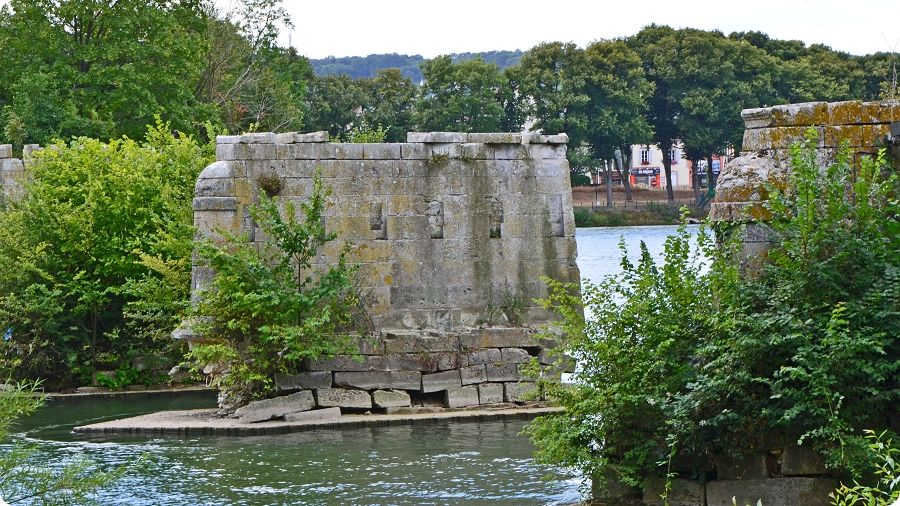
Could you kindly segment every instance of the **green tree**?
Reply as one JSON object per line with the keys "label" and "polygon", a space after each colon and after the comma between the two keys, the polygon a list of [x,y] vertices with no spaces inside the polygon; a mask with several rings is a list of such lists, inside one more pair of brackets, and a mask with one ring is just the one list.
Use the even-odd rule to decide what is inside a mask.
{"label": "green tree", "polygon": [[504,76],[496,65],[489,64],[480,59],[469,60],[454,64],[449,54],[423,62],[422,67],[425,82],[422,86],[417,104],[417,123],[419,130],[428,131],[491,132],[498,131],[505,118],[504,108],[501,100],[502,89],[507,85]]}
{"label": "green tree", "polygon": [[[171,350],[172,340],[166,335],[177,319],[178,306],[187,296],[192,230],[191,204],[196,176],[212,159],[211,149],[198,144],[188,136],[174,136],[168,123],[160,123],[149,129],[144,143],[126,139],[104,142],[82,138],[35,153],[22,196],[0,212],[0,326],[11,331],[11,338],[0,343],[4,351],[1,366],[19,378],[45,377],[51,387],[89,381],[91,371],[103,367],[120,368],[135,355],[164,354]],[[179,277],[184,284],[167,290],[171,307],[153,309],[151,301],[143,300],[144,307],[134,306],[152,279],[167,275]],[[123,333],[132,315],[141,332]],[[157,310],[156,325],[146,319]]]}
{"label": "green tree", "polygon": [[411,80],[403,75],[398,68],[380,69],[374,78],[362,81],[362,86],[366,88],[367,96],[362,109],[363,124],[371,128],[382,127],[385,131],[385,142],[406,142],[406,133],[413,129],[413,118],[415,101],[418,90]]}
{"label": "green tree", "polygon": [[[109,138],[124,134],[134,138],[140,137],[156,115],[165,114],[179,130],[190,131],[197,125],[192,89],[201,71],[204,16],[197,2],[173,1],[108,0],[93,2],[81,0],[12,0],[0,10],[0,41],[7,63],[0,71],[0,104],[9,105],[24,122],[28,142],[47,144],[56,136],[65,137],[76,135]],[[39,91],[47,100],[45,105],[33,99]]]}
{"label": "green tree", "polygon": [[590,99],[582,111],[587,120],[585,139],[596,159],[611,161],[606,164],[607,199],[610,206],[612,198],[611,172],[614,165],[625,185],[628,201],[631,197],[629,175],[631,145],[649,142],[653,131],[646,118],[648,107],[647,99],[653,92],[653,85],[646,79],[638,54],[622,40],[598,41],[587,47],[585,54],[588,71],[585,77],[584,94]]}
{"label": "green tree", "polygon": [[690,235],[684,227],[666,242],[663,262],[656,264],[643,246],[639,262],[633,263],[623,256],[622,273],[583,287],[581,300],[568,287],[552,283],[547,306],[559,308],[567,347],[581,363],[572,385],[548,390],[565,408],[565,413],[539,418],[529,429],[541,460],[573,467],[595,478],[609,473],[638,486],[642,477],[676,472],[688,475],[703,471],[724,455],[769,450],[774,436],[783,439],[779,444],[802,443],[823,454],[831,471],[859,479],[877,471],[863,429],[884,428],[900,397],[900,339],[900,249],[896,176],[882,158],[864,158],[855,172],[845,151],[828,167],[818,166],[814,135],[792,153],[792,169],[785,188],[772,188],[766,207],[773,219],[766,222],[778,243],[764,258],[739,266],[738,245],[728,240],[730,234],[742,235],[741,225],[721,230],[720,247],[703,228],[692,249]]}
{"label": "green tree", "polygon": [[342,251],[336,264],[325,267],[313,265],[318,249],[335,239],[335,234],[326,231],[323,218],[328,192],[321,178],[316,176],[310,197],[296,210],[291,201],[277,202],[261,194],[259,204],[252,208],[251,214],[270,241],[267,250],[261,255],[246,237],[227,235],[221,244],[207,242],[200,245],[199,254],[216,273],[211,285],[201,293],[192,311],[197,333],[202,336],[202,342],[191,349],[191,356],[200,368],[210,364],[218,364],[222,370],[213,378],[220,391],[220,407],[227,413],[268,392],[275,373],[289,371],[303,359],[313,359],[351,351],[350,340],[339,333],[348,330],[357,301],[352,286],[354,268],[347,265]]}
{"label": "green tree", "polygon": [[333,138],[344,138],[356,127],[362,127],[360,114],[368,99],[365,87],[361,82],[353,79],[346,75],[328,75],[314,78],[309,85],[306,107],[307,112],[306,121],[306,130],[317,131],[328,131]]}
{"label": "green tree", "polygon": [[672,148],[682,134],[676,123],[676,119],[682,111],[677,88],[680,78],[678,68],[680,56],[678,49],[679,40],[678,33],[670,27],[652,24],[644,28],[635,35],[626,39],[627,44],[639,54],[648,80],[654,85],[652,94],[648,99],[648,118],[653,130],[653,143],[659,146],[662,153],[664,171],[667,183],[666,188],[668,201],[674,201],[674,191],[672,186],[671,167],[672,163],[671,156]]}

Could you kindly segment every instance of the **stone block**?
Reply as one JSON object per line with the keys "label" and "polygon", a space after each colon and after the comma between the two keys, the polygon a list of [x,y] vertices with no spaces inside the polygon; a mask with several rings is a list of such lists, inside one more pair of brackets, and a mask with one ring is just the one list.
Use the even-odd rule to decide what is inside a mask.
{"label": "stone block", "polygon": [[764,479],[769,477],[769,472],[766,460],[767,460],[768,454],[761,452],[752,452],[747,454],[735,456],[724,455],[719,457],[717,461],[717,475],[719,480],[739,480]]}
{"label": "stone block", "polygon": [[504,402],[523,402],[537,399],[535,387],[533,383],[521,383],[510,382],[506,383],[503,383],[504,393]]}
{"label": "stone block", "polygon": [[301,134],[295,134],[293,142],[298,143],[324,143],[329,141],[329,133],[326,131],[319,131],[315,132]]}
{"label": "stone block", "polygon": [[407,143],[420,143],[429,142],[430,136],[429,132],[407,132]]}
{"label": "stone block", "polygon": [[363,159],[372,160],[393,160],[401,158],[401,148],[400,144],[380,143],[363,143],[362,146]]}
{"label": "stone block", "polygon": [[478,405],[479,403],[479,395],[477,385],[471,385],[458,388],[447,390],[444,396],[444,407],[454,408]]}
{"label": "stone block", "polygon": [[462,349],[493,348],[512,348],[539,347],[540,345],[532,330],[524,327],[491,327],[493,328],[479,329],[472,332],[472,333],[460,335],[460,344]]}
{"label": "stone block", "polygon": [[317,409],[309,411],[286,414],[284,418],[286,422],[300,422],[321,421],[337,419],[342,415],[339,407],[331,407],[329,408]]}
{"label": "stone block", "polygon": [[410,333],[386,332],[384,334],[385,353],[410,353],[433,352],[455,352],[460,350],[459,338],[453,336],[446,335],[436,336],[428,336],[415,332]]}
{"label": "stone block", "polygon": [[499,383],[483,383],[478,385],[479,403],[482,404],[498,404],[504,402],[503,385]]}
{"label": "stone block", "polygon": [[364,372],[336,372],[334,375],[334,385],[340,387],[345,387],[363,389],[369,390],[374,389],[398,389],[418,391],[421,387],[421,373],[417,371],[368,371]]}
{"label": "stone block", "polygon": [[312,371],[308,372],[302,372],[295,374],[276,374],[274,377],[275,389],[280,392],[287,392],[305,389],[327,388],[332,386],[332,376],[331,372],[323,371]]}
{"label": "stone block", "polygon": [[472,384],[483,383],[487,381],[486,365],[475,365],[473,366],[464,367],[459,370],[462,385],[467,385]]}
{"label": "stone block", "polygon": [[484,349],[475,351],[468,354],[467,359],[469,365],[492,364],[490,363],[500,362],[502,354],[500,349]]}
{"label": "stone block", "polygon": [[569,136],[565,133],[561,133],[559,134],[546,136],[546,142],[550,144],[567,144],[569,141]]}
{"label": "stone block", "polygon": [[825,462],[822,456],[809,446],[789,446],[782,449],[781,458],[781,474],[785,476],[819,476],[826,474]]}
{"label": "stone block", "polygon": [[12,145],[10,144],[0,144],[0,158],[12,158],[13,154]]}
{"label": "stone block", "polygon": [[311,390],[303,390],[292,394],[252,402],[236,410],[234,415],[239,418],[240,423],[255,423],[283,417],[288,414],[310,410],[314,408],[316,404]]}
{"label": "stone block", "polygon": [[421,376],[421,389],[423,393],[437,392],[438,391],[458,388],[462,386],[460,372],[459,370],[450,370],[431,374],[426,374]]}
{"label": "stone block", "polygon": [[602,505],[639,505],[641,498],[641,490],[637,488],[624,484],[614,472],[610,471],[601,476],[597,475],[591,477],[591,493],[593,500]]}
{"label": "stone block", "polygon": [[217,146],[224,144],[236,144],[241,142],[241,135],[218,135],[216,138],[216,142]]}
{"label": "stone block", "polygon": [[431,156],[431,152],[425,144],[416,142],[416,143],[400,143],[401,158],[405,160],[428,160]]}
{"label": "stone block", "polygon": [[347,408],[372,409],[372,398],[368,392],[361,390],[354,390],[338,388],[322,388],[314,391],[317,405],[321,407],[332,407]]}
{"label": "stone block", "polygon": [[516,363],[528,362],[531,357],[527,351],[519,348],[501,348],[501,362]]}
{"label": "stone block", "polygon": [[253,144],[273,144],[275,141],[275,134],[272,132],[256,132],[243,134],[239,137],[241,137],[240,142],[244,143]]}
{"label": "stone block", "polygon": [[400,390],[377,390],[371,394],[374,406],[378,408],[399,407],[407,407],[411,406],[411,400],[410,396],[407,392]]}
{"label": "stone block", "polygon": [[755,505],[760,501],[765,506],[826,506],[832,503],[828,495],[839,486],[839,481],[826,478],[803,478],[795,477],[789,478],[731,480],[721,480],[708,482],[706,486],[707,506],[732,506],[734,500],[739,505]]}
{"label": "stone block", "polygon": [[487,364],[486,367],[486,375],[488,381],[492,382],[519,381],[518,364],[513,363],[497,362],[499,363]]}
{"label": "stone block", "polygon": [[465,142],[472,143],[501,144],[522,144],[522,133],[469,133]]}
{"label": "stone block", "polygon": [[[671,479],[671,487],[669,491],[666,504],[669,506],[705,506],[705,484],[696,481],[676,478]],[[644,479],[643,500],[642,504],[646,506],[664,506],[662,496],[665,492],[666,482],[666,478],[660,477],[648,477]]]}

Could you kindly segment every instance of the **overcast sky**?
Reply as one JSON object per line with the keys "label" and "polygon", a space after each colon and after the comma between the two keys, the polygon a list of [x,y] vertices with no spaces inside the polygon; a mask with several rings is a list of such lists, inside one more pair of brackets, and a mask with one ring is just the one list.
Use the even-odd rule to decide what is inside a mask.
{"label": "overcast sky", "polygon": [[[527,0],[507,1],[485,0],[404,1],[398,0],[284,0],[296,26],[280,40],[283,45],[291,44],[310,59],[331,56],[361,56],[376,53],[420,54],[427,57],[456,52],[527,49],[543,41],[571,41],[583,46],[593,40],[631,35],[650,23],[718,30],[724,32],[758,30],[780,39],[800,39],[808,44],[823,43],[835,49],[855,54],[900,50],[900,0],[686,0],[635,0],[591,1]],[[231,0],[219,0],[219,5],[227,5]]]}

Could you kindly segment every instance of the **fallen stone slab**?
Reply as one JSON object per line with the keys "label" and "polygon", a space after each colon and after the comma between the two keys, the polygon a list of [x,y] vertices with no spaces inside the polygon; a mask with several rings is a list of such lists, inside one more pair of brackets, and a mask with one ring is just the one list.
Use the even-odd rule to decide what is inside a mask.
{"label": "fallen stone slab", "polygon": [[372,400],[375,407],[380,408],[384,408],[407,407],[411,406],[411,400],[410,396],[407,392],[400,390],[378,390],[372,393]]}
{"label": "fallen stone slab", "polygon": [[337,388],[323,388],[315,390],[315,397],[317,405],[321,407],[332,407],[351,408],[368,409],[372,408],[372,398],[368,392],[361,390],[356,390]]}
{"label": "fallen stone slab", "polygon": [[315,421],[332,420],[341,416],[341,412],[339,407],[332,407],[296,413],[290,413],[284,416],[284,420],[287,422],[298,422]]}
{"label": "fallen stone slab", "polygon": [[309,390],[304,390],[290,395],[282,396],[251,402],[235,411],[234,416],[238,418],[241,423],[255,423],[283,417],[288,414],[306,411],[313,409],[316,405],[312,392]]}

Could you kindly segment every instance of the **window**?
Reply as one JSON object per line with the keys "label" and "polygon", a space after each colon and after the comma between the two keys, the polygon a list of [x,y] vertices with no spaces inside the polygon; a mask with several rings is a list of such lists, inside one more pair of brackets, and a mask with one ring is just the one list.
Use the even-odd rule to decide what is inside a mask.
{"label": "window", "polygon": [[678,152],[676,148],[671,148],[669,153],[670,159],[672,164],[677,164],[680,157],[679,158]]}
{"label": "window", "polygon": [[650,162],[650,151],[649,146],[646,146],[641,148],[640,153],[641,160],[641,164],[649,164]]}

